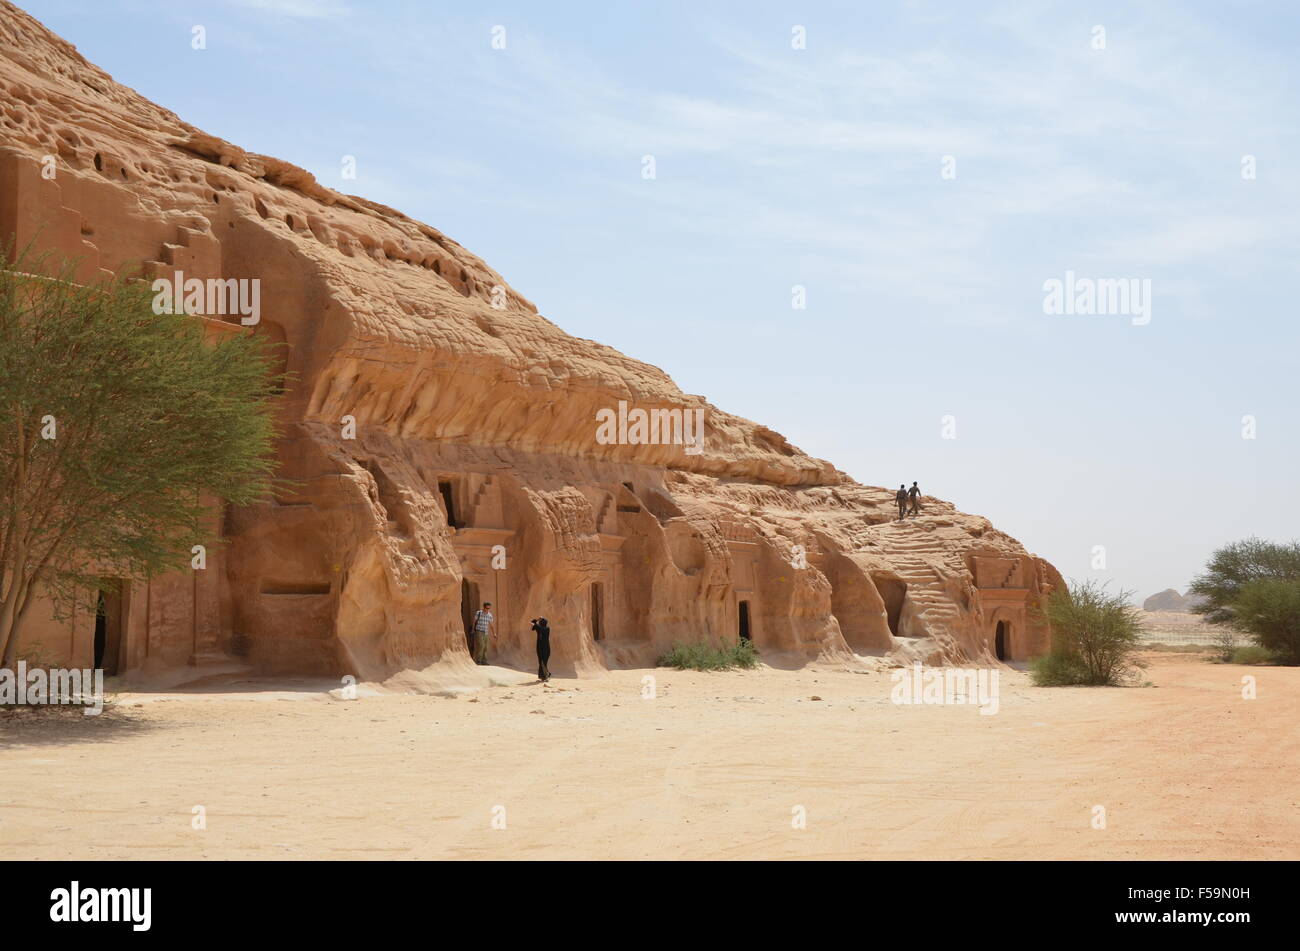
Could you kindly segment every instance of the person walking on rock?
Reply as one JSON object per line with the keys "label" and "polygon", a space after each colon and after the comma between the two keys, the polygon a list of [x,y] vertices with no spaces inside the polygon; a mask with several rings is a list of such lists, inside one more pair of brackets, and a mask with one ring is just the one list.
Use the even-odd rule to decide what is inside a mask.
{"label": "person walking on rock", "polygon": [[484,602],[482,608],[475,613],[473,624],[474,640],[474,659],[477,664],[486,666],[489,637],[495,635],[494,622],[494,617],[490,610],[491,602]]}
{"label": "person walking on rock", "polygon": [[915,480],[907,493],[910,504],[909,514],[914,515],[920,514],[919,503],[920,491]]}
{"label": "person walking on rock", "polygon": [[905,519],[906,513],[908,495],[904,485],[901,483],[899,489],[896,494],[896,501],[898,508],[899,516],[899,520]]}
{"label": "person walking on rock", "polygon": [[538,678],[543,683],[548,682],[551,676],[548,665],[551,650],[549,639],[550,635],[549,622],[544,618],[537,618],[532,620],[532,629],[536,634],[536,650],[538,661]]}

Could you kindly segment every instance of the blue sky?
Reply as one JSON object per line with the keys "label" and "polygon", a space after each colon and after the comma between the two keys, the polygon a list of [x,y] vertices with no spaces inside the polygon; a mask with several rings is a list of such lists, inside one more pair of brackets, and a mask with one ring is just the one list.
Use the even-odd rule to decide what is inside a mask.
{"label": "blue sky", "polygon": [[[391,205],[444,231],[486,260],[558,325],[666,369],[685,390],[771,427],[869,485],[911,483],[988,517],[1075,579],[1098,578],[1142,595],[1185,585],[1217,544],[1252,534],[1283,540],[1299,536],[1296,285],[1300,232],[1300,9],[1288,2],[1100,3],[859,2],[407,3],[354,0],[231,0],[97,3],[28,0],[22,6],[116,78],[206,131],[308,168],[325,184]],[[1151,280],[1151,318],[1045,315],[1044,281],[1078,276]],[[357,180],[341,178],[343,155],[356,156]],[[192,26],[205,26],[207,49],[191,49]],[[806,288],[807,309],[791,308],[793,286]],[[644,155],[655,156],[655,179],[641,177]],[[505,49],[492,49],[493,27],[505,27]],[[1255,417],[1256,438],[1242,439],[1245,415]],[[943,439],[943,417],[955,417],[956,438]],[[805,28],[806,48],[793,49],[793,27]],[[1094,569],[1094,546],[1105,546],[1105,570]],[[1254,156],[1255,178],[1242,177],[1243,156]]]}

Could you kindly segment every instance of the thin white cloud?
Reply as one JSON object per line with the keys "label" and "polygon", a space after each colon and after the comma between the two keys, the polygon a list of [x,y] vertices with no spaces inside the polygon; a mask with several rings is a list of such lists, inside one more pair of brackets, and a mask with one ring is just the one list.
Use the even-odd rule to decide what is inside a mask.
{"label": "thin white cloud", "polygon": [[[512,189],[507,174],[482,200],[571,214],[573,188],[640,207],[656,227],[724,242],[787,249],[821,279],[978,325],[1005,319],[1033,301],[1043,280],[1068,268],[1101,267],[1125,276],[1134,269],[1200,269],[1213,254],[1251,253],[1260,244],[1296,251],[1296,238],[1278,231],[1275,207],[1246,205],[1226,186],[1235,171],[1233,149],[1282,152],[1276,118],[1286,107],[1258,78],[1273,76],[1283,67],[1256,58],[1257,78],[1226,76],[1205,66],[1205,50],[1223,42],[1185,10],[1163,5],[1146,19],[1110,23],[1106,51],[1090,49],[1090,23],[1065,5],[1030,9],[1015,3],[969,25],[980,33],[973,39],[918,29],[907,47],[779,49],[767,38],[702,23],[699,35],[714,37],[720,63],[706,86],[658,83],[599,60],[600,48],[583,38],[538,33],[512,22],[508,50],[490,50],[486,28],[420,16],[395,35],[391,25],[370,24],[368,42],[398,79],[393,94],[473,103],[473,122],[492,123],[572,177],[541,193]],[[1221,172],[1205,158],[1208,146],[1224,150],[1222,193],[1197,194],[1198,183]],[[648,153],[658,160],[658,181],[641,182],[639,162]],[[943,155],[956,157],[958,178],[942,181],[939,166]],[[437,50],[436,83],[429,87],[428,51]],[[1189,296],[1203,285],[1189,280],[1181,286]],[[1294,199],[1295,184],[1273,185]]]}
{"label": "thin white cloud", "polygon": [[256,11],[289,18],[312,19],[339,19],[349,16],[352,12],[350,6],[342,0],[227,0],[234,5]]}

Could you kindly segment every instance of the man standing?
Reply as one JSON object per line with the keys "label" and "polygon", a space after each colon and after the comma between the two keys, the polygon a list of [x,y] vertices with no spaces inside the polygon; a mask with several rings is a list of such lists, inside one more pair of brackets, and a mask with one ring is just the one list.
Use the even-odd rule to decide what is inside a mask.
{"label": "man standing", "polygon": [[908,496],[904,485],[901,483],[899,489],[896,494],[896,501],[898,508],[899,516],[899,520],[905,519],[906,513]]}
{"label": "man standing", "polygon": [[919,489],[915,480],[907,493],[910,503],[909,514],[914,515],[919,514]]}
{"label": "man standing", "polygon": [[494,617],[490,610],[491,602],[484,602],[482,608],[475,613],[473,624],[474,638],[474,659],[477,664],[486,666],[489,637],[495,636],[494,623]]}

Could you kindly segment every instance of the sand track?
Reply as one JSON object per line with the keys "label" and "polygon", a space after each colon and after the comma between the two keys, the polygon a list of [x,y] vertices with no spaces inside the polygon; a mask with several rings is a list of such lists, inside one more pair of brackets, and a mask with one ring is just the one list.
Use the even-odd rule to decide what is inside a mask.
{"label": "sand track", "polygon": [[[101,723],[45,714],[0,719],[0,850],[9,859],[100,858],[919,858],[1300,858],[1300,670],[1210,665],[1192,655],[1150,655],[1153,687],[1113,690],[1032,688],[1023,673],[1004,673],[1000,714],[982,717],[973,706],[893,706],[887,674],[825,669],[708,674],[659,670],[657,700],[640,699],[642,671],[620,671],[598,680],[492,687],[464,697],[381,695],[344,703],[297,684],[240,685],[240,691],[127,695]],[[1240,699],[1240,677],[1258,677],[1259,699]],[[190,828],[194,805],[206,807],[207,830]],[[1107,808],[1107,829],[1091,828],[1093,805]],[[806,809],[807,828],[790,827],[795,806]],[[495,806],[505,806],[506,829],[491,828]]]}

